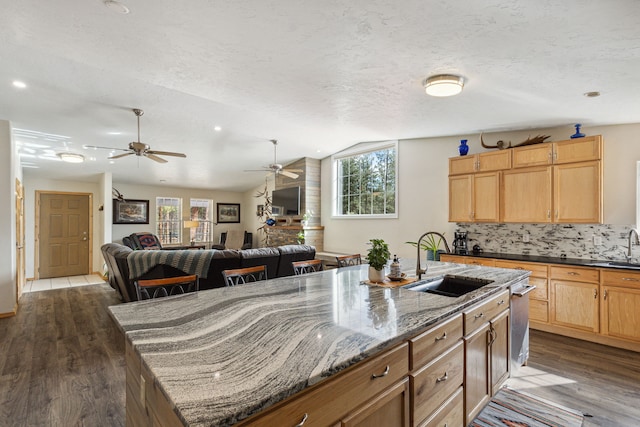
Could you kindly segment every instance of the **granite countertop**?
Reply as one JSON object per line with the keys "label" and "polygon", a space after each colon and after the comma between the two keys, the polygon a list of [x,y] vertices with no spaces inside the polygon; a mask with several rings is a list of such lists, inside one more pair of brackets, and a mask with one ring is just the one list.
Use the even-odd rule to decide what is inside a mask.
{"label": "granite countertop", "polygon": [[187,426],[230,425],[264,409],[360,361],[413,337],[429,326],[528,276],[526,271],[436,262],[428,262],[429,270],[424,279],[450,274],[495,280],[493,283],[458,298],[454,298],[396,288],[385,288],[361,284],[367,277],[367,265],[343,268],[299,276],[276,279],[230,288],[215,289],[175,297],[111,306],[111,313],[155,379]]}
{"label": "granite countertop", "polygon": [[465,256],[479,258],[488,258],[542,263],[579,266],[588,267],[600,267],[616,269],[624,268],[637,270],[640,269],[640,264],[627,263],[620,261],[619,262],[608,260],[585,259],[534,255],[483,252],[479,253],[469,252],[467,255],[461,255],[453,253],[449,255]]}

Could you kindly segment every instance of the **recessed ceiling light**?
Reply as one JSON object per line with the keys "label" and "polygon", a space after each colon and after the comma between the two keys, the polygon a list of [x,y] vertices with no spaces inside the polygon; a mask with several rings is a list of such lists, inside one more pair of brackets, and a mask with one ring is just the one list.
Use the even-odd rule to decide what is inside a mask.
{"label": "recessed ceiling light", "polygon": [[161,180],[158,182],[163,183],[165,183],[167,181],[163,179],[159,179]]}
{"label": "recessed ceiling light", "polygon": [[598,97],[600,96],[600,92],[596,91],[592,91],[584,93],[584,96],[592,98],[593,97]]}
{"label": "recessed ceiling light", "polygon": [[114,160],[110,160],[109,163],[110,164],[115,164],[115,161]]}
{"label": "recessed ceiling light", "polygon": [[121,135],[121,132],[117,131],[112,131],[107,133],[110,135]]}
{"label": "recessed ceiling light", "polygon": [[219,132],[220,130],[221,132],[221,128],[220,126],[216,126],[215,125],[214,130]]}
{"label": "recessed ceiling light", "polygon": [[119,2],[114,0],[106,0],[103,2],[106,7],[115,12],[119,14],[126,14],[130,13],[130,11],[128,7],[122,3]]}
{"label": "recessed ceiling light", "polygon": [[63,152],[61,153],[57,153],[57,156],[62,160],[66,162],[73,163],[80,163],[84,162],[85,159],[83,155],[75,153],[67,152]]}
{"label": "recessed ceiling light", "polygon": [[14,87],[18,88],[23,89],[27,87],[26,83],[22,82],[23,81],[14,80],[12,83]]}
{"label": "recessed ceiling light", "polygon": [[431,96],[442,97],[457,95],[462,91],[464,84],[464,80],[461,76],[445,74],[440,75],[435,75],[427,78],[424,83],[426,93]]}

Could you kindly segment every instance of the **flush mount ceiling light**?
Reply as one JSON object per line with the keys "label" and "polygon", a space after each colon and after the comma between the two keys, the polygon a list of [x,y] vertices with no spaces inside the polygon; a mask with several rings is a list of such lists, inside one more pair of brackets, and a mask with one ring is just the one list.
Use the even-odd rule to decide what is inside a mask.
{"label": "flush mount ceiling light", "polygon": [[80,163],[84,162],[85,159],[83,155],[75,153],[65,152],[61,152],[63,153],[57,153],[57,156],[63,161],[71,163]]}
{"label": "flush mount ceiling light", "polygon": [[431,96],[442,97],[457,95],[462,91],[464,84],[464,80],[461,76],[446,74],[429,76],[424,83],[426,93]]}
{"label": "flush mount ceiling light", "polygon": [[103,2],[106,7],[115,12],[119,14],[128,14],[130,11],[128,7],[122,3],[118,1],[112,0],[104,0]]}

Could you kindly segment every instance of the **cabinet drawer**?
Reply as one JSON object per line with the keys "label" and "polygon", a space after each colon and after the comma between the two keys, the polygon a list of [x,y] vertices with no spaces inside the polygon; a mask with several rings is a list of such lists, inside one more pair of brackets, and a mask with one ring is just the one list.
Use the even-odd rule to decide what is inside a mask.
{"label": "cabinet drawer", "polygon": [[511,261],[495,260],[495,266],[501,268],[506,268],[531,271],[531,277],[548,278],[548,266],[544,264],[536,263],[519,262],[515,261]]}
{"label": "cabinet drawer", "polygon": [[550,279],[563,280],[598,283],[599,281],[599,270],[594,268],[568,267],[552,266],[550,268]]}
{"label": "cabinet drawer", "polygon": [[604,284],[609,285],[614,285],[624,287],[635,288],[640,289],[640,273],[636,273],[628,271],[617,271],[602,270],[602,280]]}
{"label": "cabinet drawer", "polygon": [[471,308],[470,310],[463,312],[464,328],[464,335],[466,336],[470,334],[475,330],[490,320],[504,310],[509,308],[509,290],[507,289],[497,295],[482,303]]}
{"label": "cabinet drawer", "polygon": [[529,294],[531,299],[548,300],[548,280],[545,278],[537,278],[529,278],[529,284],[537,287]]}
{"label": "cabinet drawer", "polygon": [[466,257],[457,255],[445,254],[441,254],[440,257],[440,261],[445,262],[459,263],[464,264],[465,262]]}
{"label": "cabinet drawer", "polygon": [[511,168],[511,150],[501,150],[497,151],[483,153],[478,155],[478,172],[484,172],[495,171],[509,169]]}
{"label": "cabinet drawer", "polygon": [[418,426],[421,427],[431,427],[454,426],[460,426],[464,425],[463,387],[461,387],[427,420]]}
{"label": "cabinet drawer", "polygon": [[513,168],[517,168],[552,164],[552,143],[543,143],[534,145],[518,147],[512,149],[512,164]]}
{"label": "cabinet drawer", "polygon": [[486,266],[493,267],[495,266],[495,260],[493,259],[484,258],[466,257],[464,261],[465,264],[476,265]]}
{"label": "cabinet drawer", "polygon": [[529,300],[529,321],[535,321],[544,323],[548,323],[549,320],[548,303],[547,301],[535,300]]}
{"label": "cabinet drawer", "polygon": [[[329,378],[327,382],[308,392],[302,392],[301,396],[294,396],[289,402],[279,406],[275,406],[272,410],[247,421],[246,425],[254,426],[295,425],[301,422],[306,415],[308,425],[331,425],[339,420],[343,416],[400,380],[407,375],[409,359],[408,354],[408,344],[405,343],[352,369],[340,374],[335,379]],[[388,368],[388,374],[374,379],[372,375],[382,375]]]}
{"label": "cabinet drawer", "polygon": [[477,157],[475,156],[464,156],[459,157],[449,158],[449,175],[468,174],[475,172]]}
{"label": "cabinet drawer", "polygon": [[418,369],[455,344],[462,338],[463,330],[462,314],[458,314],[453,317],[442,324],[438,325],[414,338],[409,341],[411,359],[410,368],[412,370]]}
{"label": "cabinet drawer", "polygon": [[412,404],[414,424],[418,423],[430,416],[433,412],[447,400],[447,398],[463,384],[464,375],[464,346],[461,340],[454,347],[429,364],[410,376],[411,394],[413,397]]}

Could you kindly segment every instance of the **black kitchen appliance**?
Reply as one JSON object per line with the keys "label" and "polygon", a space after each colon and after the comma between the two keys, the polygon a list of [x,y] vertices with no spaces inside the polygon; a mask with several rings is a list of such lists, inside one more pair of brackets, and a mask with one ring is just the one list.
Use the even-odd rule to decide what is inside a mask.
{"label": "black kitchen appliance", "polygon": [[467,240],[467,232],[457,231],[454,234],[454,240],[453,244],[454,248],[454,253],[461,255],[468,255]]}

